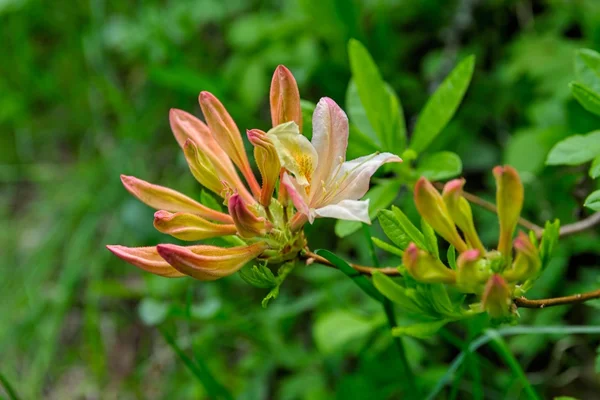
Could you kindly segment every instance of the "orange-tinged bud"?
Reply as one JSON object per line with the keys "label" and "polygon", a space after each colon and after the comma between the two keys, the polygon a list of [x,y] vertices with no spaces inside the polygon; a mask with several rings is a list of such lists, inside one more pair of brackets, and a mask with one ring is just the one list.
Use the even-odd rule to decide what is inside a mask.
{"label": "orange-tinged bud", "polygon": [[241,135],[237,126],[221,102],[215,96],[208,92],[204,91],[200,93],[199,100],[201,108],[212,134],[215,139],[235,164],[241,171],[249,185],[251,190],[255,197],[260,196],[260,188],[252,172],[245,150]]}
{"label": "orange-tinged bud", "polygon": [[169,244],[158,245],[157,250],[160,255],[164,259],[177,270],[183,274],[202,281],[209,281],[214,280],[231,275],[239,270],[247,263],[260,255],[269,246],[264,242],[259,242],[251,245],[227,248],[205,245],[201,245],[190,247],[185,247]]}
{"label": "orange-tinged bud", "polygon": [[497,210],[500,227],[500,233],[498,249],[506,259],[510,259],[511,255],[512,239],[513,234],[519,219],[523,203],[524,191],[522,183],[516,170],[509,166],[498,166],[493,169],[493,173],[496,180],[497,190],[496,196]]}
{"label": "orange-tinged bud", "polygon": [[519,231],[518,235],[514,242],[514,246],[516,250],[516,256],[511,268],[504,271],[503,275],[506,280],[510,282],[524,281],[537,274],[541,266],[541,262],[538,251],[527,235],[523,232]]}
{"label": "orange-tinged bud", "polygon": [[210,130],[202,121],[190,114],[184,111],[171,108],[169,117],[172,130],[178,142],[183,149],[193,174],[200,183],[204,186],[218,194],[222,191],[216,187],[222,188],[222,184],[216,185],[213,178],[209,182],[205,182],[210,178],[203,178],[197,175],[205,172],[198,169],[196,164],[196,157],[200,157],[200,161],[209,171],[211,168],[215,171],[210,174],[216,174],[217,180],[226,182],[230,186],[236,189],[243,197],[246,201],[251,202],[252,197],[240,179],[230,158],[215,139]]}
{"label": "orange-tinged bud", "polygon": [[484,308],[492,318],[498,318],[510,315],[511,300],[510,287],[500,275],[494,273],[487,282],[482,299],[482,303]]}
{"label": "orange-tinged bud", "polygon": [[446,206],[445,202],[440,194],[426,178],[422,177],[416,183],[414,191],[414,200],[419,213],[428,224],[441,236],[455,247],[460,252],[466,251],[468,248],[466,244],[460,236]]}
{"label": "orange-tinged bud", "polygon": [[487,281],[491,273],[490,269],[486,267],[486,263],[481,258],[481,252],[475,249],[471,249],[460,254],[457,259],[457,286],[459,290],[465,293],[474,293],[478,294],[482,292],[483,288],[483,284]]}
{"label": "orange-tinged bud", "polygon": [[216,171],[212,163],[206,154],[201,152],[193,141],[187,138],[183,148],[185,157],[192,174],[201,185],[219,195],[220,195],[224,185],[217,175]]}
{"label": "orange-tinged bud", "polygon": [[163,233],[169,234],[179,239],[189,241],[193,241],[228,235],[233,235],[237,232],[234,224],[216,224],[206,220],[194,214],[186,213],[172,213],[162,210],[154,213],[154,227],[159,231]]}
{"label": "orange-tinged bud", "polygon": [[295,79],[290,71],[284,65],[279,65],[275,71],[272,79],[270,93],[270,102],[272,121],[273,127],[277,126],[286,122],[294,121],[302,132],[302,117],[299,90]]}
{"label": "orange-tinged bud", "polygon": [[265,207],[269,207],[281,168],[280,160],[274,145],[264,132],[256,129],[246,131],[250,142],[254,145],[254,156],[262,178],[262,187],[259,202]]}
{"label": "orange-tinged bud", "polygon": [[418,248],[414,243],[410,243],[403,255],[403,263],[407,270],[414,279],[420,282],[427,283],[455,283],[456,279],[456,272],[446,267],[441,261],[425,251]]}
{"label": "orange-tinged bud", "polygon": [[196,214],[204,218],[225,223],[233,223],[232,218],[228,215],[211,209],[180,193],[171,189],[157,185],[155,185],[131,176],[121,175],[122,183],[129,192],[141,201],[149,206],[158,210],[165,210],[173,212],[184,212]]}
{"label": "orange-tinged bud", "polygon": [[117,245],[107,245],[106,247],[114,254],[125,261],[146,271],[164,277],[181,277],[185,275],[175,269],[158,254],[156,247],[136,247],[134,248]]}
{"label": "orange-tinged bud", "polygon": [[238,194],[233,194],[228,201],[228,206],[229,212],[232,217],[238,233],[243,238],[252,238],[266,234],[267,228],[266,222],[264,218],[258,216],[248,208],[248,207],[243,201]]}
{"label": "orange-tinged bud", "polygon": [[474,225],[471,208],[469,203],[462,195],[465,180],[462,178],[449,181],[444,187],[442,196],[447,207],[449,213],[451,217],[464,234],[469,247],[479,250],[483,253],[486,250],[481,242]]}

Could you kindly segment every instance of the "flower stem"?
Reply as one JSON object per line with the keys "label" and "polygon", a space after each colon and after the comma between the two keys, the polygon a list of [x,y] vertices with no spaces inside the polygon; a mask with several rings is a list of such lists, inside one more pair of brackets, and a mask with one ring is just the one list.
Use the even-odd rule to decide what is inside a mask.
{"label": "flower stem", "polygon": [[513,373],[520,380],[528,399],[539,400],[540,398],[529,382],[523,370],[503,339],[499,335],[494,332],[490,345],[498,355],[502,358]]}
{"label": "flower stem", "polygon": [[581,303],[590,300],[600,298],[600,289],[594,291],[572,295],[568,296],[544,299],[535,300],[531,300],[524,297],[519,297],[514,299],[514,302],[517,307],[528,308],[541,308],[560,305]]}

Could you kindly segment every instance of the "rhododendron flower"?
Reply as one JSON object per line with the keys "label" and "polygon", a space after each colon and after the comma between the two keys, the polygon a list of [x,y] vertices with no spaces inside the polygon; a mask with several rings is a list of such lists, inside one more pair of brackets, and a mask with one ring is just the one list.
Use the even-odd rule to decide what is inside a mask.
{"label": "rhododendron flower", "polygon": [[300,134],[302,119],[298,87],[290,71],[280,65],[273,76],[270,97],[272,129],[267,133],[259,129],[247,130],[248,141],[254,146],[254,155],[261,178],[261,185],[252,170],[239,129],[221,102],[209,92],[200,93],[199,102],[207,124],[182,110],[171,110],[169,117],[173,134],[183,151],[191,173],[201,185],[222,198],[227,212],[212,209],[179,192],[129,176],[120,176],[125,188],[138,199],[157,210],[153,218],[156,229],[181,240],[192,241],[235,235],[244,245],[228,248],[204,245],[196,245],[187,247],[168,244],[151,247],[130,248],[122,246],[107,246],[113,253],[124,260],[149,272],[166,277],[188,276],[201,280],[214,280],[234,273],[254,259],[267,263],[280,263],[295,259],[307,243],[301,228],[307,220],[313,221],[315,216],[324,216],[368,222],[368,202],[357,200],[367,192],[370,177],[382,163],[401,160],[396,156],[386,153],[372,155],[345,163],[345,156],[348,139],[348,121],[342,110],[330,99],[322,99],[314,113],[314,136],[312,144]]}
{"label": "rhododendron flower", "polygon": [[368,190],[371,176],[384,163],[402,161],[399,157],[390,153],[376,153],[350,161],[346,161],[349,131],[347,115],[332,99],[324,98],[318,102],[313,115],[313,133],[312,142],[301,134],[297,125],[292,122],[280,125],[269,131],[267,136],[272,140],[279,155],[282,166],[288,171],[283,176],[282,181],[298,211],[311,223],[318,217],[326,217],[370,223],[368,212],[369,200],[359,200]]}

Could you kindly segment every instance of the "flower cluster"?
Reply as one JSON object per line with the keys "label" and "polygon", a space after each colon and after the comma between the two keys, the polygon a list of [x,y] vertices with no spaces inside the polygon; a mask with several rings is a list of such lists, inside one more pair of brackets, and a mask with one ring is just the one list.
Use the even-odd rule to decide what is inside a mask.
{"label": "flower cluster", "polygon": [[270,92],[272,128],[266,132],[259,129],[247,130],[247,137],[252,146],[261,181],[260,185],[251,167],[239,129],[221,102],[209,92],[200,92],[199,101],[206,123],[183,111],[174,109],[169,113],[172,132],[183,151],[192,174],[201,185],[223,199],[227,213],[212,209],[176,191],[129,176],[120,176],[125,188],[142,202],[158,210],[154,216],[154,225],[157,230],[185,241],[193,241],[235,235],[243,245],[227,248],[209,245],[182,246],[170,244],[133,248],[116,245],[106,246],[118,257],[149,272],[166,277],[190,276],[200,280],[214,280],[234,273],[251,260],[257,259],[270,263],[279,263],[295,259],[306,244],[302,228],[306,222],[312,223],[317,216],[368,222],[368,201],[360,200],[368,189],[371,176],[384,163],[402,161],[391,153],[377,153],[350,161],[345,160],[349,133],[347,116],[333,100],[326,98],[320,100],[314,111],[312,142],[302,135],[302,117],[299,92],[295,79],[287,68],[279,65],[273,76]]}
{"label": "flower cluster", "polygon": [[470,205],[463,195],[464,179],[458,179],[448,182],[440,194],[426,178],[421,178],[416,184],[414,193],[415,203],[421,216],[437,233],[454,247],[458,253],[455,270],[446,266],[435,256],[411,242],[403,256],[403,264],[410,275],[418,281],[426,283],[443,283],[452,285],[462,293],[473,294],[479,297],[484,310],[488,312],[492,318],[502,318],[510,315],[513,311],[512,300],[518,293],[522,293],[523,285],[529,280],[536,277],[541,267],[540,252],[534,243],[535,239],[520,230],[514,242],[512,238],[518,222],[522,208],[524,192],[521,181],[516,171],[510,166],[497,166],[493,171],[497,186],[496,197],[500,230],[499,242],[496,250],[487,250],[483,245],[475,228]]}

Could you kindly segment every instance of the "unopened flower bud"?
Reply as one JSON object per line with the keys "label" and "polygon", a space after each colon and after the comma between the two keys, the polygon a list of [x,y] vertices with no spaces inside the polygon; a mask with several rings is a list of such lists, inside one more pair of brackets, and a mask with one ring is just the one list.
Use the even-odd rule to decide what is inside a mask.
{"label": "unopened flower bud", "polygon": [[456,272],[448,268],[438,259],[427,252],[420,249],[413,243],[410,243],[403,255],[403,263],[407,270],[414,279],[420,282],[427,283],[455,283],[456,279]]}
{"label": "unopened flower bud", "polygon": [[260,193],[260,188],[252,172],[245,150],[241,135],[237,126],[221,102],[215,96],[208,92],[204,91],[200,93],[199,102],[211,132],[215,139],[235,164],[240,170],[246,179],[254,196],[258,197]]}
{"label": "unopened flower bud", "polygon": [[464,234],[469,247],[477,249],[483,253],[485,249],[482,244],[476,230],[473,220],[472,212],[469,202],[462,196],[462,191],[465,181],[463,178],[449,181],[444,187],[442,196],[451,217]]}
{"label": "unopened flower bud", "polygon": [[269,247],[265,242],[258,242],[251,245],[227,248],[205,245],[185,247],[169,244],[157,245],[158,254],[175,269],[183,274],[202,281],[209,281],[218,279],[235,273],[247,263],[257,257]]}
{"label": "unopened flower bud", "polygon": [[257,216],[254,212],[251,211],[238,194],[233,194],[228,201],[228,205],[229,213],[233,219],[239,235],[243,238],[251,238],[264,235],[267,231],[267,225],[265,219]]}
{"label": "unopened flower bud", "polygon": [[426,178],[422,177],[417,182],[415,186],[414,193],[415,203],[419,213],[428,224],[441,236],[452,245],[460,252],[466,251],[468,248],[466,244],[460,236],[446,206],[445,202],[440,194]]}
{"label": "unopened flower bud", "polygon": [[503,275],[506,280],[510,282],[522,282],[535,275],[539,270],[541,266],[541,262],[538,251],[530,239],[524,232],[520,231],[514,242],[514,246],[516,250],[516,256],[511,268],[504,271]]}
{"label": "unopened flower bud", "polygon": [[222,236],[233,235],[236,233],[236,226],[232,224],[215,224],[197,215],[189,213],[172,213],[162,210],[154,213],[154,227],[159,231],[163,233],[169,234],[181,240],[194,241]]}
{"label": "unopened flower bud", "polygon": [[474,249],[472,249],[460,254],[457,259],[457,279],[456,283],[459,290],[465,293],[474,293],[478,294],[482,292],[484,285],[491,273],[489,268],[484,259],[481,258],[481,251]]}
{"label": "unopened flower bud", "polygon": [[511,298],[510,287],[502,277],[498,274],[493,274],[487,282],[482,298],[482,303],[484,308],[492,318],[501,318],[510,314]]}
{"label": "unopened flower bud", "polygon": [[284,66],[280,64],[275,71],[272,79],[270,93],[270,101],[272,121],[273,127],[277,126],[286,122],[292,121],[296,123],[301,131],[302,129],[302,119],[299,90],[295,79],[290,71]]}
{"label": "unopened flower bud", "polygon": [[276,184],[280,174],[281,166],[277,152],[271,140],[267,137],[265,132],[256,129],[246,131],[249,140],[254,146],[254,154],[256,162],[262,178],[262,187],[259,201],[265,208],[270,205]]}
{"label": "unopened flower bud", "polygon": [[493,173],[496,180],[497,190],[496,196],[497,210],[500,227],[500,233],[498,249],[502,254],[505,259],[511,259],[512,236],[518,222],[523,204],[524,192],[523,186],[519,176],[516,170],[509,166],[498,166],[493,169]]}

